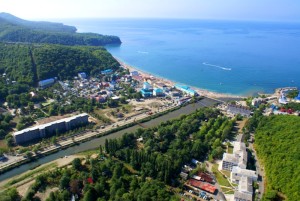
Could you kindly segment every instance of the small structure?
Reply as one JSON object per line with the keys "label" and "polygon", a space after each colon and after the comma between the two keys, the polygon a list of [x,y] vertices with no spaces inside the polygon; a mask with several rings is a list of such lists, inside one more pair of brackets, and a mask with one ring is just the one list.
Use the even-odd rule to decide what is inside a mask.
{"label": "small structure", "polygon": [[78,72],[78,77],[81,79],[86,79],[87,77],[86,73],[84,72],[80,72],[79,74]]}
{"label": "small structure", "polygon": [[198,175],[199,176],[201,181],[203,181],[213,184],[215,183],[215,181],[212,176],[208,174],[203,172],[199,172]]}
{"label": "small structure", "polygon": [[48,79],[40,81],[39,82],[38,84],[40,88],[44,89],[51,86],[55,83],[55,79],[53,78],[49,78],[51,79]]}
{"label": "small structure", "polygon": [[148,90],[152,89],[151,83],[150,85],[148,82],[144,82],[143,85],[143,89]]}

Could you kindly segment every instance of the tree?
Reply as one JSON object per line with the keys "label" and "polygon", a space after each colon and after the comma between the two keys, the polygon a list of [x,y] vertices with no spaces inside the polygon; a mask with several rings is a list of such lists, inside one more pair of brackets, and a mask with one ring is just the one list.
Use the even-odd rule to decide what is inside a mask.
{"label": "tree", "polygon": [[72,162],[72,167],[76,170],[80,170],[81,168],[81,160],[79,158],[75,158]]}
{"label": "tree", "polygon": [[60,186],[59,184],[60,189],[67,189],[69,187],[70,179],[67,175],[63,175],[61,179],[60,180]]}

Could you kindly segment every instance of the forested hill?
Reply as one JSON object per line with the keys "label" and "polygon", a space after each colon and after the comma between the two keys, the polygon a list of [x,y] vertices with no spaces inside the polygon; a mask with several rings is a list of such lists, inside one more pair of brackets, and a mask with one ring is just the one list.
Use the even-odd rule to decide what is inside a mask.
{"label": "forested hill", "polygon": [[120,38],[116,36],[110,36],[98,34],[90,33],[76,33],[76,28],[71,26],[67,26],[60,23],[42,22],[26,21],[9,14],[5,13],[0,13],[0,42],[10,42],[33,43],[45,43],[67,45],[76,45],[99,46],[103,46],[109,44],[120,44],[121,42]]}
{"label": "forested hill", "polygon": [[[0,76],[0,98],[3,99],[9,94],[17,94],[26,91],[25,89],[35,84],[40,80],[58,76],[59,79],[67,79],[77,75],[78,72],[86,72],[90,75],[95,75],[101,71],[108,68],[117,69],[119,66],[118,62],[113,58],[111,54],[101,47],[73,46],[54,45],[48,44],[40,45],[14,44],[0,43],[0,75],[6,74],[6,77]],[[17,81],[13,85],[12,81]]]}
{"label": "forested hill", "polygon": [[18,25],[36,30],[50,31],[57,32],[65,32],[74,33],[77,31],[76,27],[72,26],[65,25],[61,23],[48,22],[42,21],[32,21],[24,20],[8,13],[6,13],[2,12],[1,14],[0,12],[0,19],[4,20],[9,23],[13,25]]}
{"label": "forested hill", "polygon": [[300,199],[300,129],[300,117],[294,116],[285,116],[277,115],[279,116],[263,117],[256,131],[255,137],[256,149],[259,156],[264,162],[267,179],[267,189],[263,200],[274,201],[280,200],[299,201]]}

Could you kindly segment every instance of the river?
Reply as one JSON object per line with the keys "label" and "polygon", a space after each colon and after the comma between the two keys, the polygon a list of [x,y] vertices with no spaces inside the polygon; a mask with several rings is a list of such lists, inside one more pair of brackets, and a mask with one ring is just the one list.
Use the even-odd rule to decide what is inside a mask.
{"label": "river", "polygon": [[[98,138],[90,140],[91,141],[84,142],[76,146],[71,147],[38,159],[34,161],[24,164],[6,172],[0,175],[0,181],[13,177],[38,166],[52,161],[64,156],[69,155],[77,154],[77,153],[97,148],[101,145],[104,145],[106,139],[111,139],[118,138],[127,133],[133,132],[142,126],[136,125],[126,129]],[[207,106],[208,107],[213,105],[218,102],[218,101],[207,98],[204,98],[196,103],[190,104],[179,109],[157,118],[144,123],[143,124],[144,127],[151,127],[159,125],[162,122],[176,118],[184,114],[189,114],[193,112],[197,109]]]}

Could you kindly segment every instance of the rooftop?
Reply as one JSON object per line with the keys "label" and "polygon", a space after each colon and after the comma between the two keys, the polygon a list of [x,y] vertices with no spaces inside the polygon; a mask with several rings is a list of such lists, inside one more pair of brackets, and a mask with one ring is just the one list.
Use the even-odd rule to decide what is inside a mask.
{"label": "rooftop", "polygon": [[80,117],[88,116],[88,114],[87,113],[84,113],[74,116],[62,119],[48,123],[39,125],[32,127],[24,129],[20,131],[18,131],[12,134],[14,135],[14,136],[22,134],[25,132],[26,132],[38,129],[42,129],[48,126],[50,126],[54,124],[65,122],[67,122],[77,118]]}
{"label": "rooftop", "polygon": [[238,191],[240,192],[252,194],[253,192],[253,190],[252,179],[248,177],[241,177],[241,180],[239,182]]}

